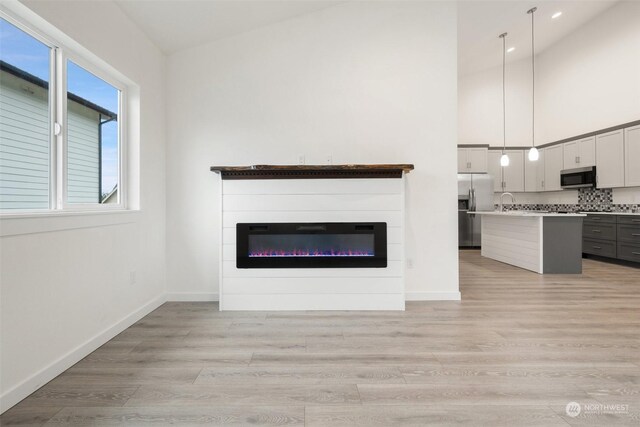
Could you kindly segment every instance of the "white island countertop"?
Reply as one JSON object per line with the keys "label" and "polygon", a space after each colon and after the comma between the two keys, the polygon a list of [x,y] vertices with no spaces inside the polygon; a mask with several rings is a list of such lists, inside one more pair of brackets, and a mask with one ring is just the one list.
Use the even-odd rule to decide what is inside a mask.
{"label": "white island countertop", "polygon": [[493,216],[516,217],[520,216],[525,217],[586,217],[587,215],[583,213],[566,213],[548,212],[526,211],[506,211],[502,212],[498,211],[475,211],[473,212],[468,212],[468,214],[489,215]]}

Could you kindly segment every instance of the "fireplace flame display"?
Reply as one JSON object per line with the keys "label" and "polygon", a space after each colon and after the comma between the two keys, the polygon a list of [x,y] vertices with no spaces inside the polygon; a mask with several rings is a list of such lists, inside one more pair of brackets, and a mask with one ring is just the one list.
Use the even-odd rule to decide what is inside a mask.
{"label": "fireplace flame display", "polygon": [[287,251],[283,250],[268,249],[266,250],[258,251],[249,253],[249,257],[355,257],[372,257],[376,255],[371,251],[345,250],[333,250],[323,251],[316,249],[311,251],[306,249],[295,249]]}
{"label": "fireplace flame display", "polygon": [[386,268],[387,262],[386,223],[328,223],[236,223],[236,268]]}
{"label": "fireplace flame display", "polygon": [[303,234],[249,235],[248,257],[257,257],[371,257],[375,255],[373,234]]}

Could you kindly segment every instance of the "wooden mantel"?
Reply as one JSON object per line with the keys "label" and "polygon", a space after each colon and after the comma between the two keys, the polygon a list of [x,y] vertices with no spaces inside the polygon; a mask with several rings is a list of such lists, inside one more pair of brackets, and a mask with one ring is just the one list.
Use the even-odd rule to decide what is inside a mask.
{"label": "wooden mantel", "polygon": [[209,170],[221,174],[221,179],[232,179],[236,180],[245,179],[336,179],[363,178],[401,178],[404,173],[408,173],[415,168],[413,164],[347,164],[345,165],[262,165],[240,166],[212,166]]}

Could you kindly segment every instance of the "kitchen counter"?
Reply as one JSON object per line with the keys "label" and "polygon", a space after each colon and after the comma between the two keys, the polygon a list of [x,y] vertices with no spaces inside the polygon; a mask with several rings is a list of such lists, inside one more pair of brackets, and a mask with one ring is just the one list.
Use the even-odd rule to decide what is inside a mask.
{"label": "kitchen counter", "polygon": [[629,212],[593,212],[589,211],[591,212],[581,212],[586,215],[590,214],[595,215],[621,215],[636,216],[640,216],[640,212],[635,213]]}
{"label": "kitchen counter", "polygon": [[471,214],[513,217],[576,217],[586,217],[586,213],[566,213],[566,214],[554,212],[521,211],[506,211],[502,212],[498,211],[480,211],[476,212],[467,212]]}
{"label": "kitchen counter", "polygon": [[481,251],[482,256],[542,274],[580,274],[582,270],[582,224],[586,214],[569,214],[517,211],[509,212],[475,212],[469,213],[482,215],[481,236],[482,240]]}

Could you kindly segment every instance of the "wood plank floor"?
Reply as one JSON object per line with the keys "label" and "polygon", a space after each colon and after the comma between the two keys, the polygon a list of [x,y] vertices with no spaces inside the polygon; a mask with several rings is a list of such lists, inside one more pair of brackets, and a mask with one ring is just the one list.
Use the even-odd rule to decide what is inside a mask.
{"label": "wood plank floor", "polygon": [[[491,425],[495,426],[640,425],[640,269],[585,259],[583,275],[540,275],[480,257],[479,251],[462,251],[460,267],[462,302],[408,302],[406,312],[219,312],[216,303],[166,303],[1,416],[0,425],[127,425],[158,424],[357,426]],[[594,411],[602,404],[624,405],[618,414],[599,414]],[[566,404],[573,401],[582,404],[583,412],[575,418],[566,415]]]}

